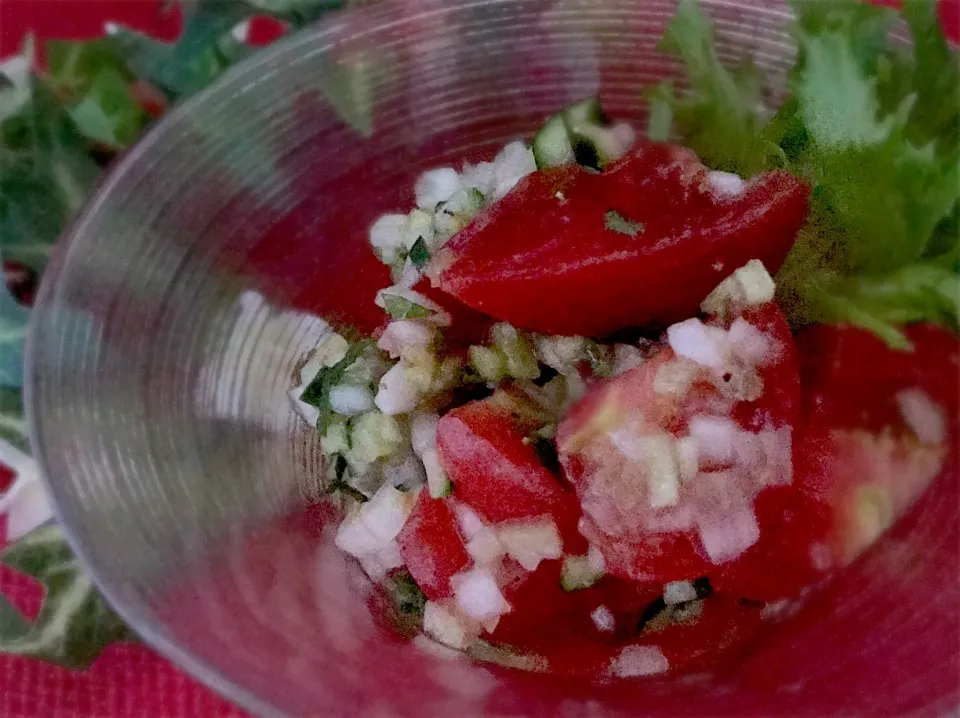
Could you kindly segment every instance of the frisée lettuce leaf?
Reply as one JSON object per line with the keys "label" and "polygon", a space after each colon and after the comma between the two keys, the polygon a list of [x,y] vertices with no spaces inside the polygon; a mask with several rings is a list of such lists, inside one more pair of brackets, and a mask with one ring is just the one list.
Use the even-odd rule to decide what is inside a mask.
{"label": "fris\u00e9e lettuce leaf", "polygon": [[956,211],[960,200],[960,62],[944,38],[937,21],[934,0],[907,0],[902,11],[913,37],[913,47],[889,40],[898,17],[895,11],[852,0],[825,3],[794,1],[794,30],[799,58],[788,78],[789,93],[777,112],[769,118],[745,74],[725,68],[718,60],[709,23],[695,0],[682,0],[662,48],[680,56],[687,66],[691,90],[688,96],[677,96],[665,85],[652,92],[651,129],[658,140],[666,134],[664,117],[668,117],[671,132],[697,152],[708,166],[746,175],[782,166],[807,179],[813,188],[808,221],[777,279],[781,302],[795,326],[820,321],[849,322],[873,331],[894,346],[908,346],[898,327],[917,320],[958,327],[958,277],[955,259],[960,241]]}

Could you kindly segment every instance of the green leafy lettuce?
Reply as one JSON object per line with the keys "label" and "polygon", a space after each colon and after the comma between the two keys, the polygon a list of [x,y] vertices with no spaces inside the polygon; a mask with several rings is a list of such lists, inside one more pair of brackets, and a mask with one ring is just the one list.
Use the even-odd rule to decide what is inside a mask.
{"label": "green leafy lettuce", "polygon": [[909,346],[898,328],[908,322],[929,321],[953,327],[958,325],[957,208],[960,197],[960,65],[941,34],[932,0],[906,0],[903,12],[915,42],[911,48],[889,40],[898,13],[854,0],[794,3],[798,60],[789,77],[789,95],[773,116],[764,110],[747,65],[731,71],[718,62],[711,27],[695,0],[683,0],[666,34],[662,48],[683,58],[690,78],[690,93],[680,96],[665,84],[651,92],[650,134],[657,139],[676,134],[710,166],[747,175],[782,165],[808,180],[813,187],[809,219],[778,277],[780,298],[795,325],[818,321],[850,322],[873,331],[894,346]]}
{"label": "green leafy lettuce", "polygon": [[37,658],[73,668],[86,667],[107,645],[130,637],[129,631],[96,590],[90,578],[86,575],[58,527],[50,525],[36,530],[0,554],[3,563],[43,583],[47,591],[39,615],[30,622],[4,598],[0,595],[0,651]]}

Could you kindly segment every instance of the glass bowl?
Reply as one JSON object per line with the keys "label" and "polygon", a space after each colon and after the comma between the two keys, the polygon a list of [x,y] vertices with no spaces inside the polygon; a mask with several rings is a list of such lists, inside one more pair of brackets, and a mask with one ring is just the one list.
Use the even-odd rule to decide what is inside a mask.
{"label": "glass bowl", "polygon": [[[297,421],[286,399],[296,362],[317,336],[316,314],[369,330],[379,321],[373,291],[389,281],[366,247],[366,229],[377,215],[411,205],[413,179],[426,168],[488,155],[511,139],[530,135],[547,115],[566,103],[598,92],[611,116],[643,122],[642,88],[679,70],[654,50],[674,5],[664,0],[489,0],[461,2],[409,1],[360,6],[270,47],[173,112],[121,159],[65,238],[44,280],[29,343],[28,403],[34,444],[63,526],[100,588],[142,638],[204,682],[253,712],[265,715],[384,716],[889,715],[946,714],[958,705],[958,483],[955,469],[942,477],[890,535],[758,646],[746,663],[717,676],[593,686],[450,658],[391,634],[382,624],[360,571],[332,547],[329,517],[316,506],[322,462],[317,435]],[[703,0],[717,24],[724,59],[753,55],[776,96],[793,56],[784,7],[763,1]]]}

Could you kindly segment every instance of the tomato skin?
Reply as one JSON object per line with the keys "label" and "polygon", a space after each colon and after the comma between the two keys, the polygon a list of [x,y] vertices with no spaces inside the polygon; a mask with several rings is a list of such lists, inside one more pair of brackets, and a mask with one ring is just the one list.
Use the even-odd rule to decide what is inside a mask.
{"label": "tomato skin", "polygon": [[548,515],[557,520],[563,535],[565,527],[579,515],[574,495],[566,491],[555,476],[544,465],[532,445],[524,442],[526,435],[518,421],[510,412],[487,401],[475,401],[453,410],[441,418],[437,431],[437,444],[443,465],[453,483],[453,496],[474,510],[487,521],[494,524],[514,520]]}
{"label": "tomato skin", "polygon": [[[641,141],[635,149],[598,175],[577,166],[541,170],[526,177],[511,192],[451,240],[429,269],[439,287],[480,311],[528,329],[554,334],[600,336],[625,327],[667,323],[694,315],[701,300],[732,270],[757,257],[774,273],[787,254],[806,215],[809,190],[791,175],[778,171],[757,176],[741,196],[720,198],[709,187],[707,170],[690,151],[671,145]],[[636,236],[607,227],[607,213],[613,211],[645,226]]]}
{"label": "tomato skin", "polygon": [[424,278],[414,285],[413,290],[423,295],[443,308],[451,316],[451,326],[444,328],[443,337],[449,348],[456,349],[462,349],[474,344],[482,344],[486,340],[488,332],[495,322],[493,318],[478,311],[468,306],[451,295],[438,289],[432,285],[428,279]]}
{"label": "tomato skin", "polygon": [[749,309],[742,313],[741,317],[778,345],[778,358],[772,363],[760,368],[759,372],[764,388],[763,394],[755,401],[738,403],[734,408],[733,419],[745,429],[758,430],[765,425],[777,427],[792,427],[796,422],[801,408],[801,391],[799,357],[792,333],[783,312],[776,303],[772,302],[760,307]]}
{"label": "tomato skin", "polygon": [[706,575],[714,566],[704,554],[694,530],[650,532],[635,538],[617,540],[600,532],[590,520],[586,518],[584,530],[590,540],[601,547],[608,571],[615,576],[641,581],[653,581],[664,583],[672,581],[689,580]]}
{"label": "tomato skin", "polygon": [[401,553],[408,570],[428,599],[436,601],[449,597],[452,593],[450,579],[469,565],[470,561],[457,525],[455,516],[447,500],[431,498],[425,487],[420,493],[413,511],[398,537]]}

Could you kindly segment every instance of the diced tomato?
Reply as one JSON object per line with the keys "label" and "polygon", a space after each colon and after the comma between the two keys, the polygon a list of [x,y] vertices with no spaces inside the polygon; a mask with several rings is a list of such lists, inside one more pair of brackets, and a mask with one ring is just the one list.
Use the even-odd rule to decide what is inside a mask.
{"label": "diced tomato", "polygon": [[774,273],[791,247],[808,209],[808,187],[783,171],[768,172],[751,180],[739,195],[723,194],[712,185],[710,173],[688,149],[644,141],[600,175],[578,166],[547,169],[530,174],[507,195],[456,236],[438,254],[428,271],[440,288],[478,310],[521,327],[552,334],[600,336],[626,327],[654,324],[662,325],[694,315],[702,298],[732,270],[757,257]]}
{"label": "diced tomato", "polygon": [[[658,649],[666,660],[669,668],[661,675],[674,675],[717,668],[727,662],[731,655],[743,650],[756,639],[763,627],[759,607],[741,605],[736,601],[714,596],[699,603],[690,617],[659,625],[656,617],[647,623],[648,627],[638,636],[627,638],[618,633],[601,632],[591,621],[554,621],[551,625],[552,631],[541,631],[536,640],[527,640],[507,645],[512,649],[539,658],[545,662],[550,672],[558,675],[592,679],[608,678],[617,673],[616,666],[624,650],[639,646],[648,646]],[[635,620],[631,631],[636,631],[637,624]]]}
{"label": "diced tomato", "polygon": [[548,516],[555,520],[566,543],[574,538],[579,511],[574,494],[563,487],[556,476],[546,467],[532,445],[525,441],[526,434],[516,417],[508,411],[487,401],[475,401],[453,410],[441,418],[437,431],[437,443],[442,463],[453,484],[453,496],[474,510],[487,521],[494,524],[512,520]]}
{"label": "diced tomato", "polygon": [[470,560],[458,529],[454,513],[446,500],[431,498],[425,487],[420,493],[413,511],[398,537],[402,556],[408,570],[429,600],[440,600],[453,594],[449,579],[469,566]]}
{"label": "diced tomato", "polygon": [[561,585],[562,561],[556,560],[543,561],[534,572],[526,572],[521,567],[508,559],[505,563],[503,582],[504,597],[511,606],[511,611],[501,617],[494,631],[489,634],[489,639],[494,642],[503,643],[529,649],[534,646],[559,625],[569,625],[561,619],[566,614],[572,614],[570,594],[564,592]]}
{"label": "diced tomato", "polygon": [[735,601],[715,596],[702,601],[700,614],[685,621],[670,624],[657,631],[646,630],[634,645],[652,645],[660,649],[669,664],[669,673],[674,674],[708,669],[716,666],[719,661],[742,649],[756,638],[763,626],[759,607],[741,605]]}
{"label": "diced tomato", "polygon": [[960,342],[954,334],[931,326],[911,326],[906,332],[914,348],[909,352],[893,350],[864,330],[846,326],[817,326],[798,337],[804,384],[804,431],[797,455],[797,475],[803,495],[820,506],[830,525],[825,546],[820,546],[821,560],[840,567],[854,560],[906,511],[955,456],[960,391]]}
{"label": "diced tomato", "polygon": [[777,359],[761,367],[758,372],[763,384],[763,392],[756,400],[740,402],[734,406],[734,418],[742,427],[757,430],[766,425],[778,427],[792,426],[797,418],[800,406],[801,392],[799,373],[799,360],[792,333],[782,311],[776,303],[771,302],[760,307],[746,310],[741,314],[741,318],[757,329],[765,338],[776,346]]}
{"label": "diced tomato", "polygon": [[[736,560],[708,574],[718,592],[764,601],[796,596],[800,589],[821,579],[829,569],[850,563],[911,505],[942,469],[956,433],[960,342],[953,335],[931,326],[916,326],[906,329],[915,351],[895,352],[870,333],[853,327],[817,326],[802,333],[797,341],[801,356],[804,390],[804,406],[794,458],[794,484],[789,487],[775,487],[762,491],[755,504],[761,532],[760,541]],[[943,418],[947,435],[942,442],[922,442],[907,425],[897,396],[912,389],[929,398]]]}
{"label": "diced tomato", "polygon": [[[604,605],[614,616],[618,626],[635,628],[641,612],[662,593],[662,585],[632,581],[606,576],[588,588],[565,592],[561,582],[563,561],[545,561],[533,572],[511,571],[513,577],[505,582],[504,596],[513,609],[502,617],[489,639],[536,652],[555,642],[558,636],[584,635],[596,640],[599,630],[590,615],[596,609]],[[603,639],[612,641],[612,632]]]}
{"label": "diced tomato", "polygon": [[794,485],[770,487],[760,492],[754,504],[760,531],[758,542],[728,564],[711,568],[707,574],[717,594],[765,602],[797,597],[803,588],[819,582],[824,576],[824,569],[815,548],[822,544],[827,534],[829,519],[822,505],[806,496],[799,488],[800,477],[796,477]]}
{"label": "diced tomato", "polygon": [[[585,516],[580,529],[603,553],[610,573],[635,580],[664,582],[705,576],[753,544],[761,530],[755,515],[754,498],[767,486],[789,485],[793,429],[799,407],[798,365],[792,338],[780,309],[772,302],[722,323],[715,319],[707,323],[712,331],[728,328],[736,321],[749,323],[752,338],[766,347],[755,369],[704,370],[666,348],[645,363],[596,387],[576,405],[558,428],[557,443],[563,469],[579,495]],[[688,441],[695,422],[717,421],[734,434],[732,439],[695,439],[697,464],[684,470],[679,440]],[[654,502],[654,484],[666,471],[656,461],[676,462],[677,472],[691,474],[675,478],[674,500]],[[763,391],[744,394],[730,387],[755,372]],[[664,378],[679,368],[694,371],[676,391],[664,386]],[[724,547],[704,539],[719,532],[734,532],[729,556],[723,555]],[[729,442],[730,456],[703,456],[710,451],[720,452]],[[714,526],[727,520],[727,509],[734,527]]]}
{"label": "diced tomato", "polygon": [[[589,588],[568,592],[563,590],[560,582],[562,561],[546,561],[531,574],[522,574],[505,586],[504,593],[513,610],[502,616],[495,630],[483,638],[518,652],[536,657],[546,662],[551,672],[563,675],[595,678],[603,675],[615,654],[624,633],[633,634],[644,609],[660,595],[663,586],[624,580],[608,576]],[[616,629],[612,631],[601,631],[595,623],[591,614],[600,607],[605,607],[613,615]]]}
{"label": "diced tomato", "polygon": [[615,540],[596,527],[595,523],[588,518],[585,522],[584,530],[590,541],[601,547],[608,569],[613,575],[629,577],[637,580],[666,582],[692,579],[706,574],[713,566],[704,554],[694,529],[647,532],[634,539]]}
{"label": "diced tomato", "polygon": [[443,336],[445,341],[453,348],[467,347],[472,344],[483,344],[489,330],[495,321],[491,316],[480,313],[449,294],[434,287],[428,279],[423,279],[413,286],[413,290],[422,294],[429,299],[435,302],[451,316],[451,325],[444,329]]}

